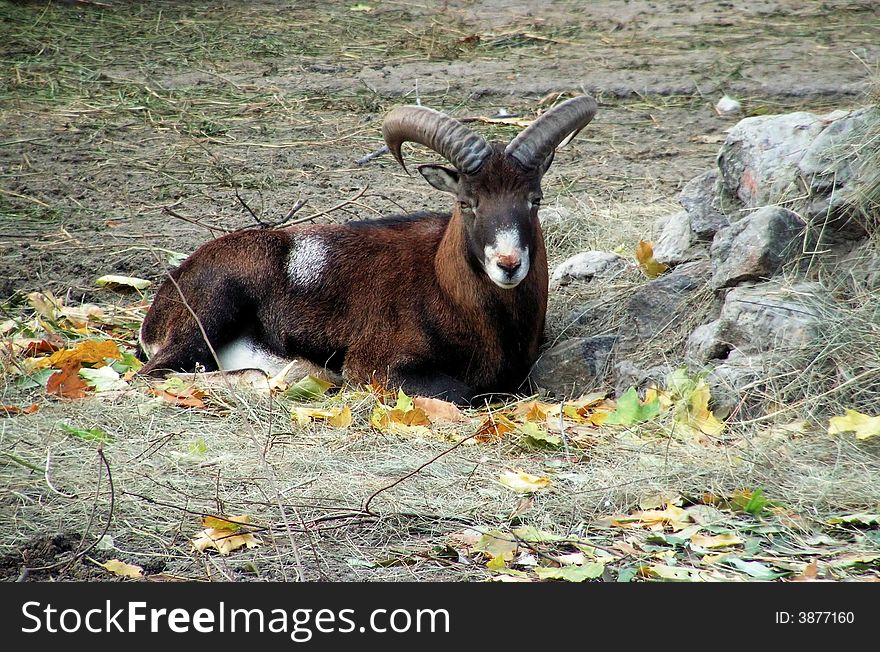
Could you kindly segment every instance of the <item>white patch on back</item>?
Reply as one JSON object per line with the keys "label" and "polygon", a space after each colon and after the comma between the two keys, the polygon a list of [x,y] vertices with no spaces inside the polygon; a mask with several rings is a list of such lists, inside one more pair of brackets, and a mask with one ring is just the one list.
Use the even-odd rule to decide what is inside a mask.
{"label": "white patch on back", "polygon": [[318,284],[328,261],[328,249],[326,243],[320,238],[315,235],[294,239],[289,256],[287,270],[292,283],[302,287],[312,286]]}
{"label": "white patch on back", "polygon": [[[509,289],[519,284],[528,273],[530,264],[529,257],[529,248],[522,246],[518,230],[514,228],[508,228],[497,231],[494,244],[484,247],[484,269],[491,280],[502,288]],[[520,266],[511,277],[497,265],[497,256],[505,256],[518,253],[521,261]]]}
{"label": "white patch on back", "polygon": [[289,361],[266,351],[258,346],[251,338],[243,336],[216,351],[221,369],[227,371],[246,369],[259,369],[273,376],[277,374],[287,365]]}

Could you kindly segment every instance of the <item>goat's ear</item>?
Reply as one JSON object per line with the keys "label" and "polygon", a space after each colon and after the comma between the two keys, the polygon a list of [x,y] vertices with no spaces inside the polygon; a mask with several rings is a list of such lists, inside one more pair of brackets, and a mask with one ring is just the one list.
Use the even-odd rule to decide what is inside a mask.
{"label": "goat's ear", "polygon": [[418,166],[418,170],[428,183],[436,189],[458,195],[459,174],[456,170],[439,165],[427,164]]}

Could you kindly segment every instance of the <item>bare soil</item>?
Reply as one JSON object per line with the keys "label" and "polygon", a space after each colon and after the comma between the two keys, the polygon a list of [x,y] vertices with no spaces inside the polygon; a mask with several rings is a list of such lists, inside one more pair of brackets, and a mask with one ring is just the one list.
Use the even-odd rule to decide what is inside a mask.
{"label": "bare soil", "polygon": [[[133,300],[95,287],[95,277],[122,274],[159,281],[178,257],[223,231],[256,225],[246,206],[267,222],[281,220],[298,200],[307,200],[296,218],[318,214],[317,223],[446,206],[449,201],[383,155],[361,166],[356,161],[380,147],[382,115],[395,104],[417,102],[459,116],[492,116],[503,110],[527,119],[566,93],[590,93],[601,105],[596,120],[558,156],[544,183],[548,203],[574,208],[587,224],[596,213],[597,240],[611,248],[636,245],[631,234],[650,233],[653,218],[671,211],[681,185],[712,165],[725,131],[744,116],[804,109],[818,112],[866,104],[869,84],[880,68],[880,7],[872,0],[715,2],[450,0],[442,2],[266,2],[243,3],[115,2],[108,8],[70,3],[0,2],[0,297],[11,311],[28,291],[49,290],[71,302],[129,305]],[[133,401],[79,408],[58,401],[42,408],[39,422],[20,415],[0,422],[2,449],[40,451],[52,440],[57,455],[92,480],[97,469],[92,446],[58,442],[53,420],[63,418],[113,426],[118,440],[130,436],[143,450],[126,455],[126,464],[143,464],[130,495],[117,494],[117,522],[149,512],[154,523],[121,525],[116,544],[149,559],[154,544],[169,552],[155,568],[188,577],[283,579],[296,574],[275,559],[260,567],[191,560],[181,533],[184,516],[254,492],[255,479],[271,476],[246,443],[242,423],[202,416],[216,457],[207,468],[177,458],[173,479],[162,480],[165,463],[151,461],[150,446],[168,436],[186,449],[204,426],[172,415],[142,416]],[[425,484],[424,510],[464,500],[449,512],[451,521],[426,522],[406,516],[301,540],[306,579],[446,579],[479,576],[482,571],[439,562],[360,565],[345,561],[365,550],[420,550],[482,511],[482,498],[455,497],[462,478],[481,465],[488,477],[502,466],[507,451],[455,455],[431,473],[443,488]],[[307,452],[292,469],[304,475],[273,480],[311,505],[295,518],[320,517],[327,505],[352,505],[411,468],[395,461],[410,444],[381,442],[373,436],[340,440],[321,432],[306,443],[342,450],[338,459]],[[86,489],[76,510],[52,493],[41,508],[38,476],[13,480],[0,505],[6,525],[27,517],[0,545],[0,575],[15,580],[24,564],[51,565],[57,553],[75,551],[92,503]],[[585,486],[568,528],[614,505],[631,505],[643,489],[664,489],[661,477],[698,490],[737,484],[723,473],[702,485],[682,468],[633,488],[610,485],[594,494]],[[308,479],[335,470],[347,474],[346,454],[374,465],[343,495],[313,491]],[[713,106],[726,93],[742,102],[742,115],[719,116]],[[493,138],[509,139],[518,128],[474,123]],[[424,444],[423,462],[444,449],[435,442]],[[235,451],[224,450],[221,436],[243,438]],[[19,401],[22,394],[9,385],[1,402]],[[163,511],[149,485],[176,506]],[[275,442],[293,438],[288,426],[272,434]],[[98,577],[92,565],[67,577]],[[324,212],[367,188],[357,200],[328,213]],[[552,265],[572,251],[550,251]],[[413,161],[430,156],[416,148]]]}

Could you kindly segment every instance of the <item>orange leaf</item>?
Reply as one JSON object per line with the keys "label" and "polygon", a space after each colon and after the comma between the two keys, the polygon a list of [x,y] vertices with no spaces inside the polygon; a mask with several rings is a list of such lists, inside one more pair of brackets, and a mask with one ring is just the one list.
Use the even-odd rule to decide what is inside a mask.
{"label": "orange leaf", "polygon": [[516,425],[508,419],[502,416],[496,415],[490,415],[479,427],[476,432],[474,438],[476,442],[484,443],[501,439],[507,434],[515,431]]}
{"label": "orange leaf", "polygon": [[20,414],[31,414],[38,411],[39,407],[36,403],[24,408],[12,405],[0,405],[0,416],[4,416],[9,417]]}
{"label": "orange leaf", "polygon": [[450,422],[454,423],[467,422],[467,418],[456,405],[450,402],[438,399],[416,396],[413,400],[414,405],[425,413],[430,422]]}
{"label": "orange leaf", "polygon": [[635,251],[635,256],[640,266],[645,274],[648,278],[655,278],[667,270],[668,266],[657,261],[654,257],[653,243],[649,241],[640,240]]}
{"label": "orange leaf", "polygon": [[150,392],[154,395],[174,405],[181,407],[206,408],[205,403],[201,400],[205,393],[193,387],[188,387],[180,390],[177,390],[173,393],[164,389],[158,388],[151,388]]}
{"label": "orange leaf", "polygon": [[64,365],[60,370],[49,377],[46,388],[47,393],[55,395],[60,397],[73,399],[78,398],[84,398],[87,394],[88,386],[78,374],[81,367],[80,362],[72,361]]}
{"label": "orange leaf", "polygon": [[122,356],[115,342],[111,340],[88,340],[71,349],[64,349],[52,354],[49,358],[49,366],[60,368],[69,362],[75,362],[80,365],[85,364],[104,366],[106,358],[120,360]]}

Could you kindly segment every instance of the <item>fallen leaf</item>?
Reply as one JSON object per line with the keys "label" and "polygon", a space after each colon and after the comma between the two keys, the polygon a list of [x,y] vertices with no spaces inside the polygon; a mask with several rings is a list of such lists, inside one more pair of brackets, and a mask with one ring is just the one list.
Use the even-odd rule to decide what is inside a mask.
{"label": "fallen leaf", "polygon": [[699,547],[709,549],[727,547],[741,544],[744,542],[734,534],[730,533],[724,533],[712,536],[699,534],[695,534],[690,537],[690,542]]}
{"label": "fallen leaf", "polygon": [[546,477],[533,475],[522,471],[506,471],[499,477],[498,482],[507,488],[519,493],[532,493],[548,487],[551,483],[550,479]]}
{"label": "fallen leaf", "polygon": [[121,577],[133,579],[143,579],[143,569],[139,566],[126,563],[116,559],[112,559],[102,564],[97,565],[116,575]]}
{"label": "fallen leaf", "polygon": [[95,284],[106,289],[121,290],[143,290],[151,286],[152,282],[148,280],[134,277],[115,275],[106,275],[96,279]]}
{"label": "fallen leaf", "polygon": [[722,563],[743,572],[756,579],[764,581],[768,581],[780,578],[788,574],[784,572],[778,572],[774,571],[768,566],[759,562],[751,561],[745,561],[736,557],[728,557]]}
{"label": "fallen leaf", "polygon": [[86,382],[91,387],[97,392],[101,392],[126,389],[128,385],[120,376],[120,374],[110,366],[105,366],[96,369],[84,368],[79,370],[79,374]]}
{"label": "fallen leaf", "polygon": [[87,340],[72,348],[59,350],[47,358],[49,366],[59,368],[70,362],[75,362],[81,365],[86,364],[101,366],[106,364],[106,359],[119,360],[123,357],[115,341],[109,340]]}
{"label": "fallen leaf", "polygon": [[880,514],[866,513],[857,513],[830,518],[826,522],[831,525],[846,524],[866,526],[875,526],[880,525]]}
{"label": "fallen leaf", "polygon": [[482,535],[474,547],[474,551],[481,552],[487,555],[491,560],[500,557],[507,561],[512,561],[518,548],[518,543],[511,535],[502,533],[500,530],[491,530]]}
{"label": "fallen leaf", "polygon": [[664,510],[653,510],[637,511],[630,515],[614,517],[610,520],[610,524],[618,527],[629,528],[643,527],[654,530],[661,530],[667,525],[674,533],[691,526],[691,518],[687,511],[674,505],[668,505]]}
{"label": "fallen leaf", "polygon": [[37,412],[40,407],[36,404],[32,404],[29,406],[24,408],[12,405],[0,405],[0,416],[9,417],[21,414],[31,414]]}
{"label": "fallen leaf", "polygon": [[242,525],[250,524],[250,516],[244,515],[235,517],[223,518],[208,516],[202,517],[202,524],[207,527],[191,540],[194,548],[202,552],[209,548],[214,548],[222,555],[226,555],[244,546],[251,548],[258,546],[263,542],[250,532],[243,532]]}
{"label": "fallen leaf", "polygon": [[454,403],[438,399],[418,396],[413,398],[413,402],[414,406],[423,410],[431,423],[442,422],[457,423],[468,422],[469,420]]}
{"label": "fallen leaf", "polygon": [[89,430],[73,427],[59,421],[58,427],[67,433],[84,441],[96,441],[102,443],[113,443],[114,437],[103,430],[99,428],[87,429]]}
{"label": "fallen leaf", "polygon": [[807,564],[802,572],[798,575],[790,577],[791,581],[805,582],[808,581],[818,581],[818,565],[817,560],[813,560],[808,564]]}
{"label": "fallen leaf", "polygon": [[854,432],[857,440],[867,440],[880,435],[880,416],[870,416],[851,409],[847,409],[845,415],[832,417],[829,421],[828,434],[837,434],[845,432]]}
{"label": "fallen leaf", "polygon": [[57,321],[59,313],[62,303],[50,292],[43,293],[39,292],[32,292],[27,295],[28,302],[39,315],[50,321]]}
{"label": "fallen leaf", "polygon": [[81,366],[79,361],[72,361],[62,366],[60,370],[50,376],[47,381],[46,389],[47,393],[63,398],[72,399],[77,399],[86,397],[88,387],[78,373]]}
{"label": "fallen leaf", "polygon": [[664,565],[660,564],[659,565],[643,566],[639,568],[639,574],[645,577],[660,579],[667,581],[703,581],[698,569]]}
{"label": "fallen leaf", "polygon": [[318,408],[294,407],[294,415],[297,421],[301,425],[307,425],[314,421],[326,421],[330,426],[344,428],[349,426],[352,422],[353,418],[350,408],[346,405],[341,408],[325,409]]}
{"label": "fallen leaf", "polygon": [[605,568],[604,564],[593,562],[588,562],[581,565],[572,565],[559,568],[543,567],[536,567],[534,570],[537,576],[543,580],[553,579],[574,582],[580,582],[601,577],[604,572]]}
{"label": "fallen leaf", "polygon": [[654,257],[653,243],[649,241],[640,240],[636,247],[635,256],[641,268],[647,277],[653,279],[668,270],[668,266],[657,261]]}
{"label": "fallen leaf", "polygon": [[477,429],[473,437],[476,442],[485,443],[500,440],[506,435],[516,430],[516,424],[504,416],[496,414],[490,414]]}
{"label": "fallen leaf", "polygon": [[831,561],[830,565],[835,568],[847,568],[861,566],[873,566],[878,565],[878,560],[880,560],[880,554],[876,553],[847,553]]}
{"label": "fallen leaf", "polygon": [[659,399],[655,397],[653,401],[645,403],[640,401],[635,387],[631,387],[617,399],[617,406],[615,411],[608,414],[604,422],[605,424],[628,425],[632,425],[649,420],[657,416],[660,412]]}
{"label": "fallen leaf", "polygon": [[518,431],[525,435],[524,439],[524,443],[533,448],[543,448],[556,449],[563,445],[561,436],[551,434],[537,423],[531,421],[527,421],[518,428]]}
{"label": "fallen leaf", "polygon": [[284,392],[284,396],[291,399],[304,401],[317,399],[324,394],[334,385],[325,380],[312,375],[307,375]]}
{"label": "fallen leaf", "polygon": [[153,387],[149,390],[153,395],[158,397],[167,402],[180,407],[189,407],[202,409],[207,407],[202,399],[206,393],[192,385],[187,385],[181,378],[171,377],[157,387]]}

